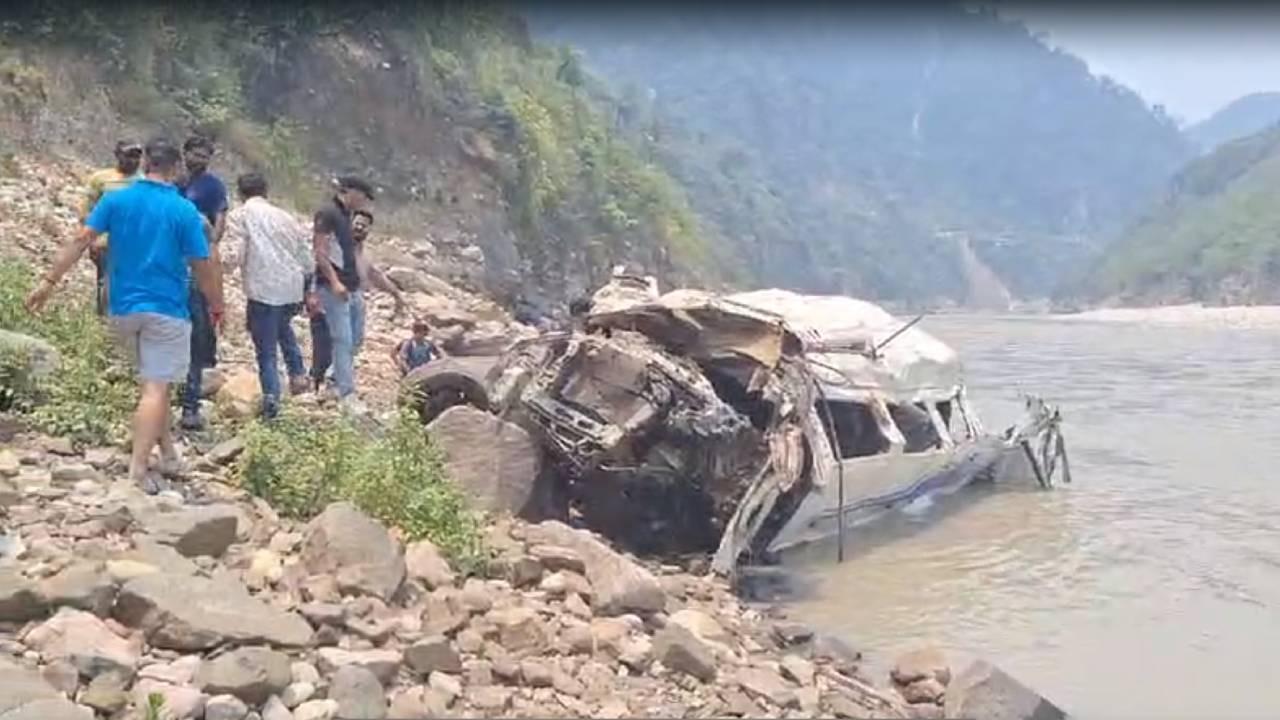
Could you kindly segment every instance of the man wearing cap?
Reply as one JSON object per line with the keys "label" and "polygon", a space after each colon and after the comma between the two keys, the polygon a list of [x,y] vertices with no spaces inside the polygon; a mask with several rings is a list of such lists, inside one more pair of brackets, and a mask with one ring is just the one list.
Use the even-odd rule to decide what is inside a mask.
{"label": "man wearing cap", "polygon": [[[116,161],[116,166],[95,171],[87,178],[85,195],[80,217],[82,224],[89,215],[103,195],[107,192],[125,187],[141,176],[140,168],[143,149],[141,143],[131,140],[119,140],[116,145],[114,153]],[[103,259],[109,237],[104,234],[89,250],[96,272],[96,311],[99,316],[105,315],[107,304],[107,277],[104,271]]]}
{"label": "man wearing cap", "polygon": [[161,488],[149,467],[150,455],[158,443],[161,451],[160,475],[178,475],[183,468],[169,429],[168,386],[184,377],[189,362],[191,323],[188,305],[188,291],[192,273],[208,299],[209,310],[217,323],[223,314],[220,267],[212,260],[200,213],[177,191],[173,183],[179,171],[181,156],[176,146],[163,138],[150,141],[145,148],[145,176],[127,187],[103,195],[74,239],[60,250],[52,266],[26,300],[27,310],[38,313],[67,271],[100,236],[109,234],[112,240],[105,251],[105,264],[111,291],[108,310],[113,333],[136,367],[141,393],[134,419],[130,476],[151,493]]}
{"label": "man wearing cap", "polygon": [[[218,243],[223,233],[228,202],[227,191],[222,180],[207,170],[215,151],[214,144],[207,138],[197,135],[189,138],[183,145],[183,159],[188,173],[178,182],[178,189],[196,207],[207,223],[206,229],[212,258],[219,262]],[[194,430],[201,428],[204,422],[199,415],[203,368],[216,366],[216,330],[209,314],[207,298],[198,287],[192,284],[188,301],[192,325],[189,369],[182,397],[182,428]]]}
{"label": "man wearing cap", "polygon": [[373,187],[366,181],[355,176],[344,176],[338,180],[337,190],[332,200],[315,213],[313,229],[313,250],[316,266],[314,288],[308,298],[308,305],[313,308],[318,304],[323,310],[332,346],[333,368],[340,403],[345,410],[359,413],[362,409],[356,394],[354,361],[356,346],[363,331],[360,322],[364,315],[357,254],[352,229],[352,213],[370,208],[374,195]]}

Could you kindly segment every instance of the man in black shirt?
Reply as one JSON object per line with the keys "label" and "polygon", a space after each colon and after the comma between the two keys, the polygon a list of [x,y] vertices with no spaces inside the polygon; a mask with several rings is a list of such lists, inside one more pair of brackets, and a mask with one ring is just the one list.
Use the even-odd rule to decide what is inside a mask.
{"label": "man in black shirt", "polygon": [[375,195],[372,186],[361,178],[346,176],[339,179],[337,192],[331,201],[319,210],[314,216],[313,250],[316,260],[315,287],[308,299],[309,306],[322,306],[332,345],[333,371],[340,401],[345,410],[359,411],[354,372],[355,346],[364,329],[359,324],[364,315],[360,290],[360,276],[351,220],[352,213],[369,208]]}

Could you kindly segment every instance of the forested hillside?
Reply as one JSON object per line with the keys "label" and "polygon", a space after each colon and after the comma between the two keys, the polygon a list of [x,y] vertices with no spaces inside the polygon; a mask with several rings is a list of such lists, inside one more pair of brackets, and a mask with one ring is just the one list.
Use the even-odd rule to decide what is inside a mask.
{"label": "forested hillside", "polygon": [[752,239],[750,260],[766,280],[881,297],[966,299],[974,291],[963,264],[962,239],[1019,295],[1042,296],[1150,203],[1192,150],[1173,123],[1122,86],[1091,75],[1082,60],[1048,47],[1021,26],[991,14],[938,7],[901,12],[807,6],[725,11],[645,5],[622,10],[599,6],[525,6],[534,36],[581,47],[586,66],[621,90],[629,125],[685,184],[695,211],[720,219],[731,237]]}
{"label": "forested hillside", "polygon": [[1224,143],[1255,134],[1270,126],[1280,123],[1280,92],[1264,92],[1247,95],[1230,103],[1206,119],[1186,129],[1187,136],[1204,152],[1210,152]]}
{"label": "forested hillside", "polygon": [[1280,183],[1280,126],[1224,145],[1192,163],[1173,180],[1167,198],[1142,219],[1077,282],[1065,291],[1063,296],[1093,302],[1145,305],[1194,301],[1231,304],[1280,303],[1280,203],[1276,200]]}
{"label": "forested hillside", "polygon": [[279,195],[304,212],[326,195],[329,178],[340,172],[363,172],[382,188],[377,229],[438,245],[482,248],[490,291],[558,301],[599,284],[614,263],[631,261],[671,282],[745,281],[736,252],[690,209],[680,185],[646,156],[642,147],[614,130],[615,103],[587,79],[568,52],[532,43],[520,18],[507,10],[470,3],[274,4],[240,2],[183,4],[7,3],[0,16],[0,152],[53,159],[60,156],[106,164],[117,137],[200,132],[214,137],[222,150],[215,164],[226,176],[250,167],[266,171]]}

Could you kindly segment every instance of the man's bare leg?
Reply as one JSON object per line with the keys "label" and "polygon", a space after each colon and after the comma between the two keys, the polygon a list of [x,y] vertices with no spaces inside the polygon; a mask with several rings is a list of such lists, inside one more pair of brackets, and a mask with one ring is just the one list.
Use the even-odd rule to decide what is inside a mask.
{"label": "man's bare leg", "polygon": [[[133,419],[133,440],[130,473],[131,478],[138,480],[145,478],[148,468],[150,455],[154,447],[168,436],[168,383],[153,381],[143,381],[141,385],[140,399]],[[168,439],[169,448],[172,449],[172,440]]]}

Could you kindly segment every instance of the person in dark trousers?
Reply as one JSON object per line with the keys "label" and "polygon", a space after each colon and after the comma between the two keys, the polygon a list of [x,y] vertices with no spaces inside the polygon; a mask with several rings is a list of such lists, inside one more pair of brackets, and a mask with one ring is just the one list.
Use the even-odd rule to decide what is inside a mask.
{"label": "person in dark trousers", "polygon": [[[215,151],[213,141],[201,136],[193,136],[184,143],[183,155],[187,173],[178,188],[186,198],[193,203],[204,218],[212,257],[220,263],[218,244],[223,234],[228,203],[226,189],[222,180],[207,170]],[[184,429],[197,430],[203,427],[200,409],[203,370],[217,365],[216,331],[209,315],[206,295],[193,283],[190,288],[191,344],[190,361],[182,399],[182,414],[181,425]]]}
{"label": "person in dark trousers", "polygon": [[[89,176],[86,183],[85,196],[80,218],[82,224],[105,193],[125,187],[141,176],[140,170],[143,151],[142,143],[130,140],[120,140],[116,145],[114,153],[116,162],[115,166],[96,171]],[[106,315],[108,300],[107,275],[104,264],[107,245],[109,238],[104,234],[89,249],[90,257],[95,266],[96,278],[96,311],[99,316]]]}
{"label": "person in dark trousers", "polygon": [[304,297],[307,276],[311,270],[310,238],[307,230],[286,211],[270,203],[267,198],[268,184],[264,177],[256,172],[238,177],[237,184],[242,203],[228,214],[226,225],[226,260],[228,265],[240,268],[246,301],[246,325],[254,346],[262,395],[262,416],[269,420],[278,414],[282,395],[278,364],[279,354],[283,354],[292,393],[304,392],[308,386],[302,356],[290,320],[300,310]]}
{"label": "person in dark trousers", "polygon": [[314,215],[313,250],[316,267],[313,291],[308,294],[307,307],[314,315],[317,305],[323,309],[331,343],[334,374],[340,405],[345,412],[363,415],[364,409],[356,394],[355,356],[363,331],[362,295],[357,253],[352,231],[352,213],[365,209],[373,202],[374,194],[372,186],[361,178],[346,176],[339,179],[336,195]]}

